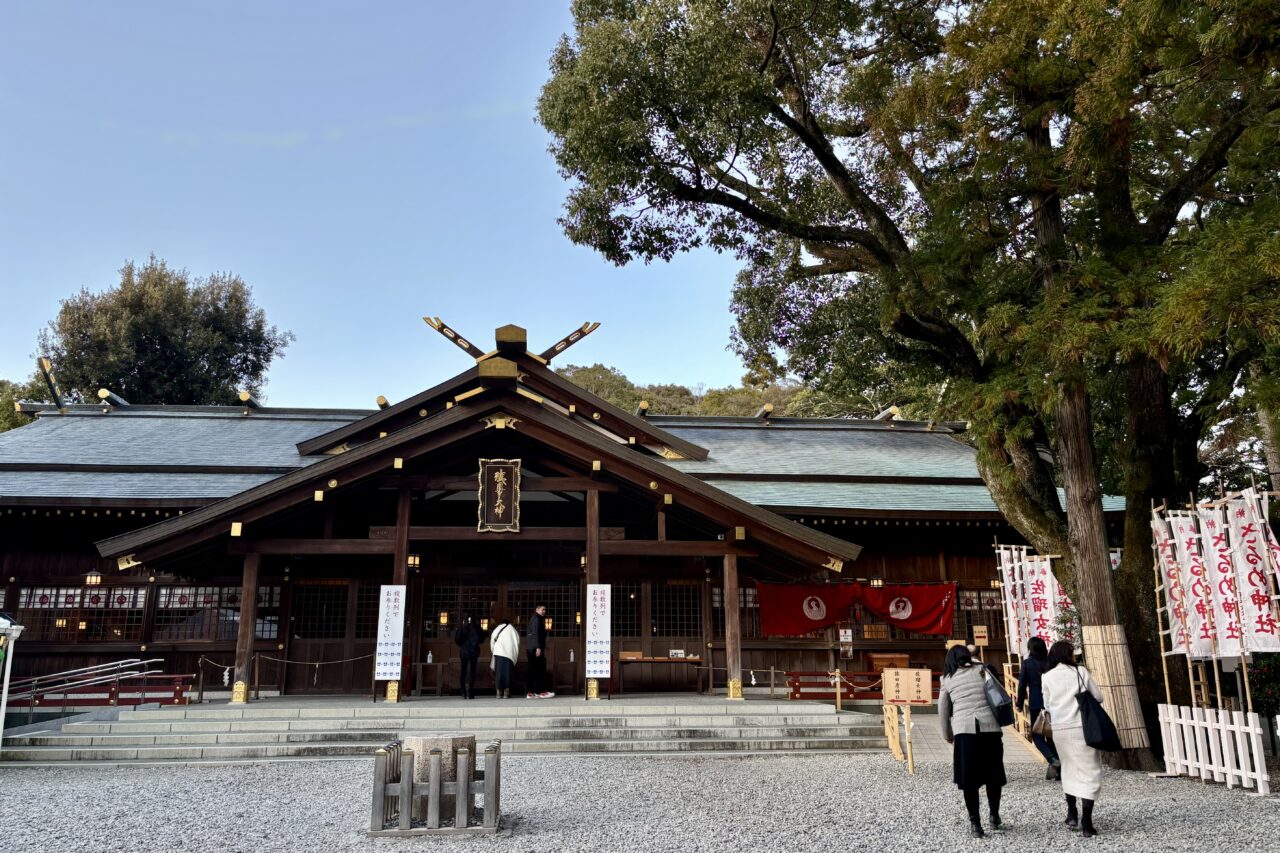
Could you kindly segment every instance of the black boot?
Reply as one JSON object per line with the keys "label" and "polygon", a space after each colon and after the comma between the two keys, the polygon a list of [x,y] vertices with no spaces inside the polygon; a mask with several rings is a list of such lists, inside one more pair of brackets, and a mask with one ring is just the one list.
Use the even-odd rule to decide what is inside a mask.
{"label": "black boot", "polygon": [[1004,828],[999,814],[1002,791],[1002,787],[989,785],[987,787],[989,811],[989,821],[992,831],[998,832],[1002,832]]}
{"label": "black boot", "polygon": [[1093,824],[1092,818],[1092,814],[1094,802],[1088,799],[1082,799],[1081,833],[1083,837],[1094,837],[1098,834]]}
{"label": "black boot", "polygon": [[1079,820],[1076,802],[1076,798],[1071,795],[1066,795],[1067,809],[1067,815],[1064,823],[1069,829],[1076,830],[1079,826]]}
{"label": "black boot", "polygon": [[976,838],[982,838],[986,836],[979,820],[974,819],[970,821],[969,836]]}

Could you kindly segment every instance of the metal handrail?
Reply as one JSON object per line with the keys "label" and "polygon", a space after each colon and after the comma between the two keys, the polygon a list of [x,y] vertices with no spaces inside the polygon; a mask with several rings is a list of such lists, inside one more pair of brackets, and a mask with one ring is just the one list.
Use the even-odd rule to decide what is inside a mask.
{"label": "metal handrail", "polygon": [[162,657],[152,659],[129,659],[42,675],[28,677],[12,681],[10,685],[11,691],[29,684],[46,684],[55,685],[59,679],[67,679],[77,676],[93,673],[104,674],[129,668],[165,662]]}
{"label": "metal handrail", "polygon": [[93,686],[100,684],[115,684],[122,680],[145,677],[164,674],[163,669],[149,669],[104,675],[98,675],[92,678],[79,681],[65,682],[55,685],[33,687],[24,692],[10,694],[10,701],[29,699],[33,700],[38,695],[61,694],[74,688]]}

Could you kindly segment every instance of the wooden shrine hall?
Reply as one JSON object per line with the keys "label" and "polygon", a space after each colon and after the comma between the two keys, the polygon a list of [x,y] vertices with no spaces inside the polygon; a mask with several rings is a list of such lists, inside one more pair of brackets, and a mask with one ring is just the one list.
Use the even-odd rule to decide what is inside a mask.
{"label": "wooden shrine hall", "polygon": [[[4,536],[2,606],[27,626],[14,674],[38,674],[131,657],[164,657],[169,672],[194,672],[201,658],[233,668],[238,700],[257,660],[261,685],[288,693],[369,691],[381,584],[407,584],[403,688],[455,684],[453,628],[468,614],[484,628],[503,614],[523,633],[534,606],[547,606],[550,668],[558,690],[590,690],[582,669],[586,584],[611,583],[613,653],[701,657],[732,699],[760,669],[866,669],[871,653],[901,653],[923,666],[939,666],[944,644],[935,637],[911,637],[868,616],[803,637],[761,637],[754,583],[854,579],[959,582],[956,636],[981,623],[1002,638],[991,538],[1016,541],[978,477],[972,450],[955,437],[964,425],[879,420],[776,418],[764,409],[752,418],[669,416],[620,410],[553,372],[550,362],[597,327],[589,323],[539,354],[529,349],[523,328],[499,327],[494,348],[485,352],[438,320],[427,322],[474,361],[469,370],[407,399],[369,411],[265,408],[246,393],[243,406],[134,406],[107,392],[99,405],[18,404],[34,422],[0,435],[0,535]],[[693,683],[686,667],[654,667],[627,674],[628,689],[680,689]],[[512,478],[499,506],[477,476],[491,462]]]}

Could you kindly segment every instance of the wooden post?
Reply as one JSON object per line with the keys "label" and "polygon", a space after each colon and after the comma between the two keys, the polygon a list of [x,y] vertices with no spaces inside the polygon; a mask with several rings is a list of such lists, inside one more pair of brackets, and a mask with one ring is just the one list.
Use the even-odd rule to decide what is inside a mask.
{"label": "wooden post", "polygon": [[496,742],[491,742],[485,749],[484,794],[483,826],[487,828],[497,827],[499,818],[498,809],[498,746]]}
{"label": "wooden post", "polygon": [[[585,572],[587,585],[598,584],[600,580],[600,514],[598,489],[589,489],[586,493],[586,541]],[[587,700],[599,700],[599,680],[592,678],[585,681],[585,692]],[[585,662],[587,658],[585,643],[586,632],[583,631],[581,658]]]}
{"label": "wooden post", "polygon": [[380,831],[384,829],[384,818],[386,775],[388,752],[386,748],[379,748],[375,753],[374,786],[372,797],[370,831]]}
{"label": "wooden post", "polygon": [[902,707],[903,723],[905,730],[906,752],[906,756],[908,771],[910,775],[914,775],[915,769],[912,739],[911,706]]}
{"label": "wooden post", "polygon": [[[409,529],[411,517],[411,490],[406,486],[401,486],[398,497],[397,514],[392,583],[398,585],[407,585],[408,567]],[[401,667],[401,680],[388,682],[386,690],[386,701],[398,703],[400,695],[400,685],[404,678],[404,661],[402,656]]]}
{"label": "wooden post", "polygon": [[455,829],[465,829],[468,824],[472,802],[471,783],[473,776],[471,769],[471,755],[469,749],[463,748],[456,751],[455,798]]}
{"label": "wooden post", "polygon": [[399,816],[398,829],[407,830],[412,827],[413,804],[414,758],[414,750],[404,749],[401,753],[401,761],[399,797]]}
{"label": "wooden post", "polygon": [[[1161,574],[1158,554],[1153,543],[1153,558],[1154,590],[1157,618],[1158,640],[1167,704],[1172,705],[1171,691],[1167,661],[1164,649],[1164,612],[1161,599]],[[1174,641],[1171,635],[1170,640]]]}
{"label": "wooden post", "polygon": [[440,827],[440,804],[442,796],[442,750],[438,747],[430,750],[429,757],[428,799],[427,814],[427,827],[433,829]]}
{"label": "wooden post", "polygon": [[723,600],[725,611],[726,666],[727,670],[727,698],[731,700],[743,700],[741,670],[741,649],[740,608],[737,559],[737,554],[725,554],[724,559]]}
{"label": "wooden post", "polygon": [[256,554],[246,554],[243,559],[243,567],[239,621],[234,669],[232,704],[246,704],[248,700],[248,686],[256,625],[256,608],[260,555]]}

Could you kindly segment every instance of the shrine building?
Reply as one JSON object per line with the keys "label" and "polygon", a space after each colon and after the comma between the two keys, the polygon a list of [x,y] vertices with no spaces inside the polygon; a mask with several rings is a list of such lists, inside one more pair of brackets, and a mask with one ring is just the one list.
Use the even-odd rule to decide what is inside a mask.
{"label": "shrine building", "polygon": [[[915,665],[940,668],[945,642],[906,634],[868,615],[800,637],[762,637],[754,582],[953,581],[960,587],[953,637],[968,640],[975,624],[988,626],[993,650],[1003,648],[1004,630],[992,543],[1021,541],[998,512],[978,475],[973,450],[959,439],[963,423],[773,417],[766,407],[754,417],[671,416],[621,410],[554,373],[549,362],[597,327],[590,323],[539,354],[529,349],[523,328],[503,326],[485,353],[437,320],[427,320],[473,360],[469,370],[407,399],[370,410],[272,408],[242,394],[243,406],[136,406],[105,392],[99,405],[18,404],[33,422],[0,435],[0,606],[26,626],[14,676],[59,671],[132,657],[163,658],[168,673],[195,673],[199,658],[234,667],[236,682],[250,682],[256,652],[261,688],[292,693],[369,692],[381,584],[407,584],[403,689],[413,687],[429,654],[448,688],[455,684],[453,628],[468,613],[484,627],[504,613],[522,633],[535,605],[547,605],[550,669],[557,690],[583,691],[584,595],[588,583],[611,583],[613,652],[702,657],[732,698],[767,670],[870,669],[872,654],[898,653]],[[627,689],[684,689],[693,683],[691,668],[653,666],[627,672]],[[499,464],[510,487],[498,497],[480,486],[478,471]]]}

